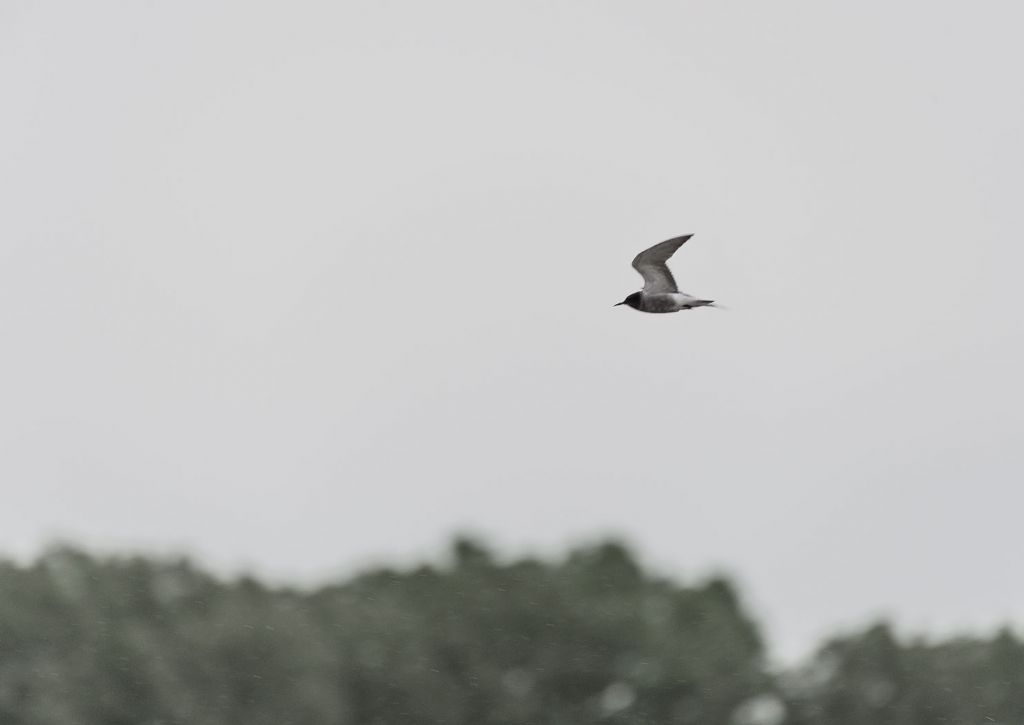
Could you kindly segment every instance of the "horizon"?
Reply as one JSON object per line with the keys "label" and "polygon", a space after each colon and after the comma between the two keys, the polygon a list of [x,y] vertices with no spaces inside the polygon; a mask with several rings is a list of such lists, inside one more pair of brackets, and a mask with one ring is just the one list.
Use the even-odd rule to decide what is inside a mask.
{"label": "horizon", "polygon": [[628,540],[612,535],[587,537],[555,549],[508,551],[480,532],[462,532],[449,536],[446,541],[417,554],[395,560],[372,556],[332,567],[320,573],[299,577],[285,572],[277,573],[262,570],[258,565],[218,565],[205,560],[202,555],[176,548],[150,549],[143,547],[91,547],[66,539],[54,539],[32,553],[14,555],[0,551],[0,562],[12,562],[21,567],[35,566],[49,555],[67,550],[104,562],[123,562],[138,558],[155,565],[185,564],[225,585],[251,579],[273,590],[293,590],[306,594],[349,583],[365,575],[381,571],[394,571],[401,575],[409,575],[424,567],[450,572],[455,565],[455,546],[462,540],[481,547],[495,564],[504,567],[525,561],[539,561],[549,566],[566,563],[573,554],[609,544],[624,547],[646,576],[665,580],[678,587],[698,588],[717,580],[725,580],[736,593],[745,614],[750,617],[763,642],[767,661],[771,667],[784,670],[805,665],[829,642],[838,638],[858,636],[876,625],[888,626],[904,643],[934,646],[945,642],[988,639],[1006,630],[1024,637],[1022,625],[1015,621],[993,622],[981,626],[952,627],[944,629],[916,629],[885,612],[866,613],[861,617],[838,623],[819,633],[818,638],[803,648],[781,644],[758,606],[756,593],[749,591],[742,576],[737,572],[712,567],[701,571],[681,572],[657,565]]}

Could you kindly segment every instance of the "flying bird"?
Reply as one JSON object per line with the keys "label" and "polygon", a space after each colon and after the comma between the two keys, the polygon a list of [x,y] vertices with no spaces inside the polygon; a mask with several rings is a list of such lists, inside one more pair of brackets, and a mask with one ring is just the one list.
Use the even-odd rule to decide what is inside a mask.
{"label": "flying bird", "polygon": [[627,305],[639,311],[651,313],[664,313],[675,312],[713,304],[713,300],[703,300],[679,291],[673,276],[666,263],[679,248],[694,235],[691,234],[670,239],[655,245],[641,252],[634,258],[632,265],[644,278],[644,286],[642,291],[631,294],[614,306]]}

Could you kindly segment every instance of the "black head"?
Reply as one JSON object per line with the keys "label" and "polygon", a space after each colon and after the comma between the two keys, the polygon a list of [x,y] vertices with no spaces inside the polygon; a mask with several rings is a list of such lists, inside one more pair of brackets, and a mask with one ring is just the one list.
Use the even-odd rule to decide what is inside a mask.
{"label": "black head", "polygon": [[617,306],[625,304],[635,309],[641,309],[642,303],[640,292],[635,292],[626,297],[623,301],[613,306]]}

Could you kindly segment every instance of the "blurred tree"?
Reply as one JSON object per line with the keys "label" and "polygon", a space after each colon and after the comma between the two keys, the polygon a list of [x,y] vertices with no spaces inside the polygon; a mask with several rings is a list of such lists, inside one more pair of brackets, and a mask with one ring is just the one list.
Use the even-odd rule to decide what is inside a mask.
{"label": "blurred tree", "polygon": [[1001,630],[991,641],[961,638],[933,645],[920,640],[901,645],[886,625],[876,625],[857,635],[836,639],[825,645],[809,665],[783,679],[790,699],[790,725],[861,725],[866,723],[928,725],[961,725],[1020,722],[1024,717],[1024,645],[1008,630]]}
{"label": "blurred tree", "polygon": [[988,640],[956,639],[940,643],[900,642],[885,624],[828,642],[807,666],[776,679],[766,669],[761,639],[730,583],[720,578],[687,588],[648,573],[622,543],[606,542],[572,551],[563,561],[501,561],[479,541],[457,539],[447,564],[400,571],[379,569],[310,592],[268,587],[253,579],[217,580],[182,560],[92,557],[69,547],[55,547],[27,568],[0,561],[0,725],[218,725],[225,723],[292,725],[542,725],[682,723],[689,725],[906,725],[1006,723],[1024,720],[1024,644],[1007,629]]}

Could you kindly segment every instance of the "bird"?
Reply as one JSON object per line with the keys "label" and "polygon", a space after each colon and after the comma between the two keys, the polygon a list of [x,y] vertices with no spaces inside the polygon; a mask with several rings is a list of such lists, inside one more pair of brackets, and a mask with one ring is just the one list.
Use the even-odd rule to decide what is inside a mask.
{"label": "bird", "polygon": [[643,290],[631,294],[613,306],[626,305],[641,312],[654,313],[668,313],[705,306],[714,305],[714,301],[700,299],[680,291],[666,262],[677,250],[694,235],[690,234],[669,239],[638,253],[631,264],[640,273],[644,280]]}

